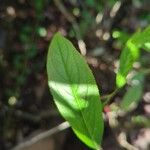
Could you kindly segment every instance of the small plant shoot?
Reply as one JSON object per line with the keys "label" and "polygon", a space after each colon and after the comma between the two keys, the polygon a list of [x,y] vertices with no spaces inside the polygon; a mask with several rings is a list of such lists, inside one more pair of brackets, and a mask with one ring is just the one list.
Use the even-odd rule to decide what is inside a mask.
{"label": "small plant shoot", "polygon": [[134,62],[139,58],[140,54],[140,49],[142,48],[147,50],[147,51],[149,50],[150,36],[150,26],[149,26],[142,32],[143,31],[138,31],[130,37],[128,41],[127,41],[125,46],[121,54],[119,62],[120,63],[118,71],[116,78],[116,84],[118,88],[119,88],[123,87],[126,83],[126,78],[129,72],[132,68]]}
{"label": "small plant shoot", "polygon": [[[96,150],[100,150],[104,127],[103,123],[102,110],[105,105],[106,105],[119,89],[123,87],[126,83],[126,78],[129,73],[132,69],[134,62],[140,57],[141,53],[141,48],[149,51],[150,33],[150,27],[148,27],[143,31],[139,31],[134,34],[128,39],[122,52],[119,61],[120,63],[118,71],[116,75],[116,89],[112,93],[107,96],[107,100],[102,104],[100,98],[99,91],[93,75],[85,60],[75,48],[69,40],[68,40],[59,33],[55,34],[52,40],[48,51],[47,62],[48,84],[56,105],[59,111],[64,118],[68,121],[72,128],[74,132],[81,141],[91,148]],[[135,75],[132,79],[132,83],[130,87],[124,96],[120,104],[120,108],[127,112],[132,105],[137,105],[140,100],[142,96],[143,87],[144,83],[144,78],[147,71],[144,73],[140,72]],[[133,93],[137,93],[136,95]]]}

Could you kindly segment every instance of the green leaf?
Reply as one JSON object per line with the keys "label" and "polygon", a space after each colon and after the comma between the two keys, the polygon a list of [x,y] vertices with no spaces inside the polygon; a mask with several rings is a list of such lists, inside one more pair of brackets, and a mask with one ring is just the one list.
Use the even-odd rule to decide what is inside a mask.
{"label": "green leaf", "polygon": [[143,47],[141,46],[148,42],[150,42],[150,26],[146,27],[148,28],[145,28],[143,32],[139,32],[138,36],[137,36],[133,39],[131,40],[140,47]]}
{"label": "green leaf", "polygon": [[121,87],[125,85],[126,81],[126,76],[127,76],[129,72],[132,68],[133,63],[136,61],[139,56],[139,48],[130,40],[128,40],[128,41],[125,48],[123,50],[120,57],[120,64],[117,75],[116,80],[117,87],[121,88]]}
{"label": "green leaf", "polygon": [[63,37],[57,32],[53,38],[49,48],[47,62],[48,83],[55,102],[61,114],[70,124],[77,137],[86,144],[90,147],[97,150],[99,146],[102,139],[103,131],[103,126],[102,109],[99,92],[94,78],[92,73],[83,57],[82,57],[71,43],[71,42]]}
{"label": "green leaf", "polygon": [[141,47],[147,51],[150,52],[150,26],[148,26],[144,31],[141,38],[142,42],[141,40]]}
{"label": "green leaf", "polygon": [[142,48],[146,43],[150,42],[150,26],[148,26],[143,32],[139,31],[134,34],[127,42],[124,49],[123,50],[120,57],[119,67],[118,72],[116,78],[116,84],[118,88],[119,88],[123,87],[126,83],[126,77],[131,69],[132,69],[133,63],[139,58],[140,54],[140,48]]}
{"label": "green leaf", "polygon": [[137,105],[137,104],[141,98],[142,96],[143,91],[144,79],[144,75],[143,73],[139,73],[133,77],[132,82],[133,85],[129,88],[124,96],[122,101],[121,102],[121,108],[124,110],[129,110],[132,105]]}
{"label": "green leaf", "polygon": [[150,52],[150,42],[148,42],[143,45],[143,49],[144,49],[148,52]]}

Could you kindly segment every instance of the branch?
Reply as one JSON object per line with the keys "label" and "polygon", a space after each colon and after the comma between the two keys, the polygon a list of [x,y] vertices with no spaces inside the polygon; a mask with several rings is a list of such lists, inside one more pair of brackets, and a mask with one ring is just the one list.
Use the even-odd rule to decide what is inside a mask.
{"label": "branch", "polygon": [[34,137],[28,140],[21,143],[15,147],[10,150],[20,150],[20,149],[28,147],[40,141],[52,136],[57,133],[66,129],[70,127],[69,123],[68,122],[64,122],[59,125],[51,129],[41,133]]}
{"label": "branch", "polygon": [[115,96],[119,89],[117,87],[113,92],[107,95],[101,97],[101,99],[106,99],[104,103],[103,101],[103,105],[102,103],[103,107],[109,103],[111,99]]}

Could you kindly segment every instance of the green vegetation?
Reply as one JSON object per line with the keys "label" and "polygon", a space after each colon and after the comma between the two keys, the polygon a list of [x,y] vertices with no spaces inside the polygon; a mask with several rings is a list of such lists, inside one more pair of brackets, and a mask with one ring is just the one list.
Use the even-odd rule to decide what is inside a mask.
{"label": "green vegetation", "polygon": [[[73,130],[78,137],[82,141],[90,147],[97,150],[100,149],[100,144],[102,139],[103,131],[103,127],[102,108],[98,88],[96,84],[93,76],[90,70],[85,61],[82,57],[68,40],[63,37],[58,33],[56,33],[53,38],[48,53],[47,62],[48,84],[50,88],[56,104],[59,110],[62,115],[70,124]],[[142,32],[137,32],[128,40],[126,45],[121,54],[120,58],[120,62],[119,69],[116,76],[116,80],[117,88],[121,88],[126,82],[126,77],[131,70],[134,63],[140,55],[139,52],[140,48],[146,43],[150,43],[150,26]],[[130,81],[132,85],[124,96],[121,105],[121,109],[127,111],[134,103],[134,105],[138,103],[142,96],[143,87],[144,83],[144,72],[138,72]],[[112,97],[108,97],[108,101]]]}
{"label": "green vegetation", "polygon": [[[150,123],[149,119],[150,109],[150,23],[150,0],[12,0],[2,0],[0,4],[0,108],[0,149],[5,150],[18,150],[34,149],[34,145],[39,144],[42,149],[53,147],[52,150],[81,150],[102,149],[106,150],[137,149],[149,149],[149,137],[148,139]],[[44,141],[48,141],[48,146]],[[43,147],[42,142],[45,143]]]}

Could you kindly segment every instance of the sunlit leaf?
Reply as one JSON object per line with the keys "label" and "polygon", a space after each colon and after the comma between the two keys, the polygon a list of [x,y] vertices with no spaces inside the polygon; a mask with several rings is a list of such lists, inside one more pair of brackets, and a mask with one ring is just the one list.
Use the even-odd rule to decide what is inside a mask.
{"label": "sunlit leaf", "polygon": [[116,79],[116,83],[119,88],[123,86],[124,86],[124,85],[126,82],[126,77],[129,72],[131,69],[134,62],[135,62],[139,55],[139,48],[135,45],[134,44],[130,39],[127,43],[125,49],[124,47],[122,54],[121,52],[120,60],[120,64]]}
{"label": "sunlit leaf", "polygon": [[149,52],[150,52],[150,26],[148,26],[144,31],[142,35],[141,42],[141,47],[145,50]]}
{"label": "sunlit leaf", "polygon": [[144,44],[143,47],[146,51],[150,52],[150,42],[148,42]]}
{"label": "sunlit leaf", "polygon": [[127,42],[121,54],[119,61],[119,67],[118,72],[116,78],[116,83],[117,87],[121,88],[122,87],[126,84],[126,78],[129,72],[132,68],[134,62],[139,58],[140,54],[140,48],[142,48],[144,44],[149,43],[150,41],[150,26],[148,26],[143,32],[139,31],[134,34]]}
{"label": "sunlit leaf", "polygon": [[143,32],[140,32],[138,36],[137,36],[133,39],[131,40],[140,47],[142,47],[142,45],[148,42],[150,42],[150,26],[146,27],[148,28],[145,28]]}
{"label": "sunlit leaf", "polygon": [[86,144],[90,147],[94,149],[98,149],[102,139],[103,131],[103,126],[102,109],[99,92],[95,80],[91,71],[86,63],[84,59],[78,52],[72,44],[58,33],[54,37],[50,45],[48,53],[47,63],[48,83],[55,102],[61,114],[70,124],[77,137]]}

